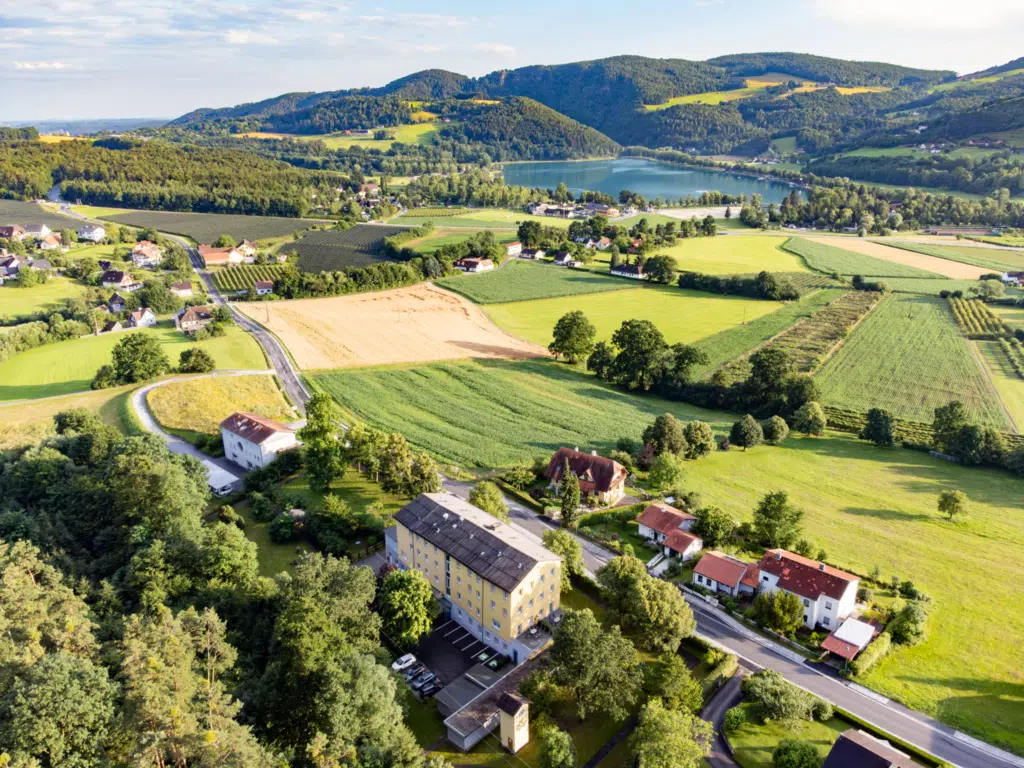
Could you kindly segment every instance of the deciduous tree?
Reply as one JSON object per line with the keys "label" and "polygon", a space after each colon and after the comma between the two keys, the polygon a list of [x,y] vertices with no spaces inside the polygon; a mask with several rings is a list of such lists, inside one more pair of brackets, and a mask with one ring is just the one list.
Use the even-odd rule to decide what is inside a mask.
{"label": "deciduous tree", "polygon": [[770,592],[763,592],[758,594],[754,601],[754,610],[757,621],[764,626],[774,631],[784,634],[789,634],[796,631],[803,623],[804,610],[800,598],[793,594],[782,590],[777,590]]}
{"label": "deciduous tree", "polygon": [[589,356],[593,352],[596,329],[581,310],[574,310],[562,316],[557,322],[553,331],[553,340],[549,347],[549,351],[557,357],[564,357],[568,363],[575,364]]}
{"label": "deciduous tree", "polygon": [[742,419],[734,423],[730,433],[730,442],[735,445],[741,446],[746,450],[749,448],[755,447],[763,441],[763,433],[760,423],[752,416],[748,414]]}
{"label": "deciduous tree", "polygon": [[509,522],[508,508],[501,491],[495,483],[488,481],[481,481],[470,491],[469,502],[504,522]]}
{"label": "deciduous tree", "polygon": [[306,424],[299,432],[298,436],[304,444],[304,461],[312,488],[324,490],[329,488],[334,479],[344,472],[343,446],[337,435],[340,425],[340,415],[332,397],[324,392],[315,392],[306,405]]}
{"label": "deciduous tree", "polygon": [[631,752],[638,768],[698,768],[710,751],[714,732],[711,724],[684,711],[667,709],[660,699],[655,698],[648,702],[641,711],[638,725],[630,739]]}
{"label": "deciduous tree", "polygon": [[577,768],[577,759],[575,745],[570,736],[556,726],[551,725],[541,733],[540,762],[541,768]]}
{"label": "deciduous tree", "polygon": [[656,457],[649,471],[648,479],[653,488],[664,491],[681,489],[685,480],[685,474],[684,460],[678,455],[671,453],[663,453]]}
{"label": "deciduous tree", "polygon": [[774,491],[765,495],[758,504],[753,514],[753,531],[759,542],[770,548],[787,548],[793,545],[800,536],[803,513],[791,504],[786,491]]}
{"label": "deciduous tree", "polygon": [[719,508],[714,506],[698,508],[695,513],[696,519],[692,529],[695,534],[701,537],[706,548],[717,548],[729,542],[735,533],[736,524],[729,515]]}
{"label": "deciduous tree", "polygon": [[580,577],[584,575],[585,569],[580,542],[568,531],[549,529],[544,531],[543,538],[544,545],[551,551],[562,558],[560,573],[561,585],[561,593],[565,594],[573,589],[571,577]]}
{"label": "deciduous tree", "polygon": [[382,630],[386,636],[403,648],[415,645],[421,637],[430,632],[433,621],[439,611],[439,607],[433,595],[432,589],[425,576],[418,570],[395,570],[387,575],[384,579],[378,595],[378,608],[382,621]]}
{"label": "deciduous tree", "polygon": [[644,444],[650,444],[653,448],[656,456],[666,452],[681,455],[687,449],[687,442],[685,438],[683,425],[671,414],[666,413],[656,418],[653,424],[647,427],[642,434],[642,440]]}
{"label": "deciduous tree", "polygon": [[968,497],[962,490],[946,490],[940,493],[938,501],[938,511],[952,521],[953,517],[965,515],[968,510]]}
{"label": "deciduous tree", "polygon": [[806,434],[823,435],[827,424],[827,419],[823,410],[819,403],[811,401],[805,404],[798,409],[794,416],[794,428]]}
{"label": "deciduous tree", "polygon": [[871,408],[867,415],[867,420],[859,435],[860,439],[871,441],[880,446],[893,446],[895,439],[893,416],[883,408]]}

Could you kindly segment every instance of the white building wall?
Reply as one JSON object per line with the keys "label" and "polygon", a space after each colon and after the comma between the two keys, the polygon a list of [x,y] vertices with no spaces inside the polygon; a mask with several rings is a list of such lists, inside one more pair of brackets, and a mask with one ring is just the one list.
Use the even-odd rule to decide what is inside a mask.
{"label": "white building wall", "polygon": [[296,445],[297,441],[294,433],[286,432],[278,433],[267,440],[262,445],[257,445],[237,435],[222,427],[222,438],[226,457],[238,465],[248,469],[254,469],[264,467],[275,459],[278,453]]}

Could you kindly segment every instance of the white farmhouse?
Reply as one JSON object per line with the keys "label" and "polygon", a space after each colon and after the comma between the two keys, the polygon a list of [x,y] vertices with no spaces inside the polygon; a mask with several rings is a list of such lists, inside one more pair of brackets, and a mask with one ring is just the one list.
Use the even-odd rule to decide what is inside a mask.
{"label": "white farmhouse", "polygon": [[264,467],[275,459],[280,452],[295,448],[299,444],[294,430],[280,423],[252,413],[236,412],[220,423],[224,449],[226,458],[247,469],[254,469]]}
{"label": "white farmhouse", "polygon": [[98,243],[104,240],[106,236],[104,227],[96,225],[86,225],[77,230],[77,236],[80,241],[88,241]]}
{"label": "white farmhouse", "polygon": [[796,595],[802,602],[804,609],[804,625],[814,630],[819,624],[829,630],[837,629],[855,609],[859,578],[853,575],[824,564],[781,549],[771,549],[766,551],[759,564],[759,591],[766,592],[781,590]]}

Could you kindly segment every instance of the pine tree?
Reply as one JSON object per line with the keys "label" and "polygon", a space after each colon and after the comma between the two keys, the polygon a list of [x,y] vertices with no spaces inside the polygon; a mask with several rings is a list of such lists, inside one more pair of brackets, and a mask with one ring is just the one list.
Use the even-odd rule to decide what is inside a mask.
{"label": "pine tree", "polygon": [[572,470],[566,457],[562,470],[561,497],[561,509],[562,525],[567,528],[576,529],[580,513],[579,508],[581,499],[580,488],[578,478]]}

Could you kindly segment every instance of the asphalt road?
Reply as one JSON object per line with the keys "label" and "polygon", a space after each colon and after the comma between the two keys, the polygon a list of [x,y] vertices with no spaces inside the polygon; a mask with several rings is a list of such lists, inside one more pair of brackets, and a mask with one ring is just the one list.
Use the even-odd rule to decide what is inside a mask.
{"label": "asphalt road", "polygon": [[296,408],[305,416],[305,403],[310,399],[310,394],[301,380],[298,373],[280,342],[267,330],[241,313],[227,301],[216,287],[197,250],[181,237],[164,233],[164,235],[185,249],[191,260],[195,271],[203,281],[214,305],[227,305],[234,316],[236,324],[254,337],[266,353],[271,365]]}
{"label": "asphalt road", "polygon": [[723,685],[713,696],[711,700],[700,714],[701,718],[713,725],[715,733],[715,738],[710,752],[705,761],[713,768],[739,768],[739,764],[732,757],[725,745],[723,733],[723,725],[725,713],[730,709],[738,705],[742,698],[740,689],[744,675],[750,672],[742,667],[738,672]]}

